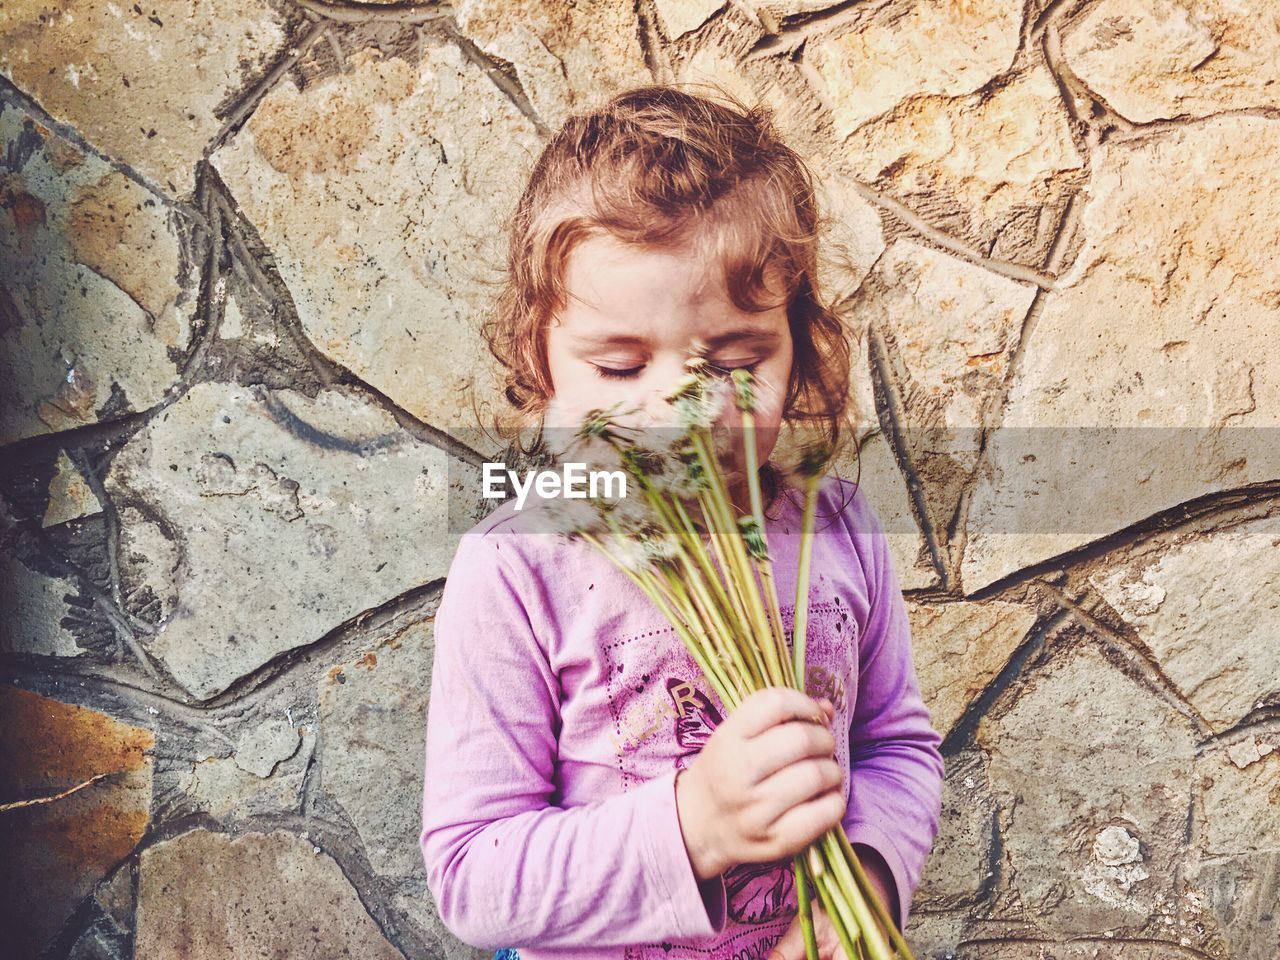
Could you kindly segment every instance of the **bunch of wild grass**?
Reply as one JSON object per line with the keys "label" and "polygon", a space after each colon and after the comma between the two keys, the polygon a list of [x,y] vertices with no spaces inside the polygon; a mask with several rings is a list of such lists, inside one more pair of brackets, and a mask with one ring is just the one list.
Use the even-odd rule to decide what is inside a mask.
{"label": "bunch of wild grass", "polygon": [[[801,443],[784,472],[804,493],[793,633],[790,646],[781,616],[773,567],[766,537],[754,419],[755,384],[748,370],[724,371],[698,356],[688,362],[686,375],[666,399],[674,408],[679,426],[667,443],[651,443],[645,429],[627,425],[621,405],[592,411],[575,429],[567,451],[619,464],[641,495],[612,502],[602,497],[548,502],[554,528],[568,538],[589,541],[627,574],[669,620],[728,711],[734,709],[746,696],[767,686],[787,686],[803,691],[813,526],[818,489],[833,454],[822,442]],[[812,890],[832,922],[849,960],[889,960],[896,955],[913,960],[909,949],[868,880],[843,830],[838,825],[793,858],[800,914],[808,958],[818,960],[812,910]],[[751,510],[744,514],[732,502],[727,481],[733,460],[713,428],[730,398],[742,415],[742,459]]]}

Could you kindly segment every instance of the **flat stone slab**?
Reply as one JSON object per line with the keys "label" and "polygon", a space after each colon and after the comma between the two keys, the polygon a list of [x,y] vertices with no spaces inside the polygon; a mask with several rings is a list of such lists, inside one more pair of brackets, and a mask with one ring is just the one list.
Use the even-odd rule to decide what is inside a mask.
{"label": "flat stone slab", "polygon": [[266,96],[234,139],[212,155],[212,162],[272,253],[306,333],[320,351],[424,421],[439,429],[467,431],[463,440],[488,454],[501,447],[476,435],[477,413],[485,424],[500,393],[496,367],[480,335],[504,261],[500,225],[518,198],[522,155],[531,164],[541,146],[533,125],[456,46],[428,46],[420,65],[361,49],[349,58],[350,71],[321,79],[300,90],[286,77]]}
{"label": "flat stone slab", "polygon": [[[425,735],[433,637],[429,622],[415,624],[354,660],[329,669],[319,682],[319,721],[322,749],[321,785],[340,804],[357,827],[372,869],[382,875],[425,878],[420,843]],[[377,789],[370,789],[370,771],[376,771]]]}
{"label": "flat stone slab", "polygon": [[50,115],[75,127],[97,148],[137,170],[171,195],[186,195],[193,189],[195,166],[224,123],[227,103],[265,71],[287,46],[285,23],[277,7],[258,0],[195,0],[179,8],[97,0],[82,0],[54,9],[39,0],[13,0],[0,21],[0,72],[41,105]]}
{"label": "flat stone slab", "polygon": [[999,427],[988,436],[987,463],[973,490],[962,573],[965,592],[973,592],[1010,574],[1126,528],[1192,499],[1280,477],[1280,375],[1269,359],[1280,351],[1276,306],[1280,301],[1280,198],[1275,189],[1275,158],[1280,149],[1280,120],[1240,115],[1209,119],[1136,140],[1110,139],[1095,153],[1081,220],[1084,247],[1049,295],[1023,346]]}
{"label": "flat stone slab", "polygon": [[[385,410],[350,394],[326,391],[313,398],[293,392],[206,382],[195,386],[130,440],[112,464],[105,483],[121,510],[125,533],[146,523],[158,524],[173,545],[173,554],[155,550],[123,551],[120,562],[126,582],[149,584],[160,597],[162,610],[156,634],[145,645],[183,687],[201,700],[210,697],[282,653],[315,640],[358,614],[446,575],[459,532],[452,532],[447,517],[451,501],[466,494],[450,487],[446,454],[403,431]],[[153,529],[140,542],[157,538]]]}
{"label": "flat stone slab", "polygon": [[[116,418],[148,408],[161,401],[178,378],[180,355],[190,342],[196,268],[184,258],[177,217],[170,205],[93,155],[86,154],[0,96],[0,270],[0,444]],[[6,48],[0,26],[0,51]]]}
{"label": "flat stone slab", "polygon": [[1158,662],[1161,670],[1216,732],[1222,732],[1243,720],[1252,710],[1267,703],[1280,704],[1280,518],[1271,518],[1238,525],[1139,556],[1115,569],[1097,573],[1089,580],[1131,626]]}
{"label": "flat stone slab", "polygon": [[70,704],[6,684],[0,687],[0,847],[5,851],[0,860],[0,925],[5,931],[6,951],[17,957],[37,957],[84,898],[135,849],[148,827],[152,785],[154,733],[89,708]]}
{"label": "flat stone slab", "polygon": [[280,960],[357,957],[373,960],[404,960],[400,951],[390,944],[368,913],[336,860],[301,837],[285,831],[245,834],[236,838],[200,828],[147,848],[140,857],[136,941],[137,955],[159,960],[223,960],[228,957]]}

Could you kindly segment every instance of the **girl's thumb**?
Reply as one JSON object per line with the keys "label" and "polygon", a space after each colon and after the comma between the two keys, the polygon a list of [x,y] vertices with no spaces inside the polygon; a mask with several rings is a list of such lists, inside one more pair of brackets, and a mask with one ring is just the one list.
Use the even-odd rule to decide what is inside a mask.
{"label": "girl's thumb", "polygon": [[802,931],[798,914],[767,956],[766,960],[805,960],[805,950]]}

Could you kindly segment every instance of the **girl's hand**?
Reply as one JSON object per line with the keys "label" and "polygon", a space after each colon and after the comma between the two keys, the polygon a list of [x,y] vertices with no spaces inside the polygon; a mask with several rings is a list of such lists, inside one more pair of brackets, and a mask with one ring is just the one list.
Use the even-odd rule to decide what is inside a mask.
{"label": "girl's hand", "polygon": [[[831,920],[816,899],[812,904],[813,922],[819,960],[849,960],[838,938]],[[806,953],[799,913],[767,956],[766,960],[806,960]]]}
{"label": "girl's hand", "polygon": [[834,757],[837,742],[829,726],[836,712],[830,700],[817,701],[790,687],[769,687],[750,694],[717,726],[691,765],[676,776],[676,802],[687,852],[698,880],[711,878],[740,863],[764,863],[795,854],[841,822],[846,806],[843,784],[844,771]]}

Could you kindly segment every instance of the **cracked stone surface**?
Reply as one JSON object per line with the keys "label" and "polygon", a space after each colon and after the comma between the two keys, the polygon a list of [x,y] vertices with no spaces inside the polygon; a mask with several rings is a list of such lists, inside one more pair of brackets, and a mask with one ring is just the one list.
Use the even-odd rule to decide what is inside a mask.
{"label": "cracked stone surface", "polygon": [[962,96],[917,96],[848,135],[840,149],[840,160],[854,175],[893,196],[933,224],[992,256],[1035,267],[1042,265],[1068,196],[1082,184],[1084,162],[1074,146],[1055,80],[1046,68],[1038,67],[1016,75],[1003,85]]}
{"label": "cracked stone surface", "polygon": [[193,0],[180,11],[107,0],[83,0],[51,9],[39,0],[15,0],[0,11],[0,72],[59,121],[75,126],[96,149],[131,166],[170,194],[188,194],[194,186],[195,165],[224,122],[228,102],[263,73],[287,45],[284,19],[270,3]]}
{"label": "cracked stone surface", "polygon": [[1207,753],[1197,768],[1203,790],[1200,800],[1204,827],[1203,840],[1205,855],[1209,857],[1227,857],[1239,854],[1280,853],[1280,754],[1273,752],[1257,762],[1241,768],[1220,752]]}
{"label": "cracked stone surface", "polygon": [[1114,609],[1132,626],[1166,675],[1217,733],[1229,729],[1263,704],[1280,704],[1280,518],[1267,518],[1220,531],[1135,560],[1122,567],[1096,574],[1090,579]]}
{"label": "cracked stone surface", "polygon": [[1011,65],[1018,45],[1021,15],[1019,6],[994,0],[980,0],[964,5],[942,0],[920,0],[904,7],[903,15],[874,20],[861,29],[853,29],[818,43],[805,57],[812,63],[833,106],[835,134],[838,140],[910,97],[932,93],[956,96],[973,93]]}
{"label": "cracked stone surface", "polygon": [[[456,47],[432,46],[417,67],[397,57],[381,59],[375,50],[358,50],[350,59],[351,71],[299,89],[290,81],[280,83],[260,104],[236,137],[211,159],[274,256],[306,332],[317,348],[410,412],[441,430],[470,428],[493,407],[497,381],[478,329],[495,272],[501,265],[497,224],[516,200],[518,157],[532,158],[539,145],[531,124]],[[480,358],[478,363],[459,364],[459,357]]]}
{"label": "cracked stone surface", "polygon": [[395,906],[423,933],[427,947],[427,956],[436,956],[450,960],[492,960],[494,951],[471,947],[458,941],[442,924],[437,907],[423,880],[402,883],[394,897]]}
{"label": "cracked stone surface", "polygon": [[[263,814],[292,813],[300,812],[304,779],[315,749],[316,735],[312,726],[289,727],[286,731],[287,721],[276,718],[263,724],[269,730],[273,730],[277,743],[271,753],[276,759],[266,774],[258,773],[267,763],[252,731],[246,732],[233,752],[221,756],[213,754],[198,756],[188,769],[181,770],[177,779],[181,810],[202,810],[219,819],[231,820]],[[286,744],[285,732],[290,732],[293,738],[292,752],[282,756],[289,748]]]}
{"label": "cracked stone surface", "polygon": [[882,337],[902,408],[900,429],[915,468],[925,485],[931,524],[935,530],[946,530],[978,459],[985,407],[1000,391],[1036,288],[986,271],[977,266],[907,239],[898,239],[889,248],[859,292],[854,309]]}
{"label": "cracked stone surface", "polygon": [[80,705],[66,703],[5,684],[0,689],[0,805],[57,796],[82,784],[89,784],[56,799],[0,812],[0,842],[6,853],[0,860],[0,920],[15,956],[38,956],[84,897],[135,848],[148,827],[155,739],[153,732]]}
{"label": "cracked stone surface", "polygon": [[655,0],[655,8],[668,38],[674,40],[699,27],[714,14],[725,6],[725,0]]}
{"label": "cracked stone surface", "polygon": [[0,652],[32,654],[44,656],[74,657],[83,654],[74,634],[62,622],[74,613],[64,597],[80,593],[77,584],[63,577],[52,577],[33,570],[6,552],[0,552],[0,608],[5,612],[0,618]]}
{"label": "cracked stone surface", "polygon": [[193,274],[182,253],[175,214],[169,205],[92,155],[85,154],[0,96],[0,411],[0,443],[96,423],[145,409],[160,401],[178,377],[178,358],[190,340]]}
{"label": "cracked stone surface", "polygon": [[102,513],[101,503],[78,468],[72,463],[65,451],[59,451],[55,474],[49,485],[49,503],[41,522],[42,528]]}
{"label": "cracked stone surface", "polygon": [[998,675],[1025,638],[1035,620],[1034,612],[1018,604],[990,601],[985,603],[907,603],[914,659],[923,697],[931,714],[931,724],[945,738],[974,701]]}
{"label": "cracked stone surface", "polygon": [[544,138],[566,117],[635,82],[713,82],[770,109],[775,127],[811,167],[825,224],[818,285],[851,334],[852,428],[863,448],[837,465],[875,504],[906,597],[920,690],[947,748],[940,828],[921,877],[907,937],[920,960],[1274,960],[1280,937],[1280,661],[1276,643],[1278,410],[1280,20],[1268,4],[1215,0],[864,0],[691,0],[310,4],[195,0],[178,18],[157,5],[0,3],[0,649],[13,680],[0,687],[0,921],[22,957],[489,957],[442,925],[417,850],[434,607],[458,537],[477,517],[475,469],[445,454],[457,441],[494,460],[502,445],[476,430],[503,402],[481,333],[504,262],[504,225]]}
{"label": "cracked stone surface", "polygon": [[179,562],[138,552],[120,558],[141,581],[172,570],[172,580],[164,591],[157,633],[142,642],[184,688],[203,700],[281,654],[315,640],[357,614],[445,575],[455,539],[447,525],[448,500],[464,494],[449,489],[445,454],[405,433],[383,410],[351,395],[329,392],[312,399],[292,391],[269,391],[222,384],[198,384],[133,438],[113,463],[105,484],[117,500],[159,520],[172,538]]}
{"label": "cracked stone surface", "polygon": [[1100,0],[1066,34],[1062,48],[1071,69],[1121,115],[1137,124],[1170,117],[1200,117],[1230,109],[1280,106],[1280,20],[1269,6],[1218,0]]}
{"label": "cracked stone surface", "polygon": [[[320,682],[318,694],[323,765],[322,770],[323,788],[337,800],[355,824],[373,869],[382,875],[425,878],[418,838],[421,828],[421,800],[423,771],[423,744],[431,670],[432,634],[429,624],[419,622],[353,660],[330,668]],[[377,789],[370,789],[370,775],[376,770]]]}
{"label": "cracked stone surface", "polygon": [[[1280,283],[1274,264],[1280,255],[1280,214],[1273,185],[1274,155],[1280,147],[1280,121],[1236,115],[1187,125],[1154,140],[1117,141],[1096,152],[1083,219],[1084,247],[1032,328],[1009,392],[1002,428],[989,439],[989,466],[974,488],[963,567],[964,588],[970,592],[1025,567],[1126,527],[1198,496],[1280,476],[1280,448],[1272,438],[1280,419],[1280,373],[1265,360],[1280,347],[1275,319]],[[1246,223],[1250,242],[1236,241]]]}
{"label": "cracked stone surface", "polygon": [[363,957],[372,960],[403,960],[402,953],[390,944],[368,913],[339,865],[327,852],[314,853],[312,844],[291,832],[249,833],[235,838],[199,828],[147,848],[140,857],[137,923],[137,952],[157,960],[202,960],[249,955],[301,960],[307,957]]}
{"label": "cracked stone surface", "polygon": [[[639,26],[631,4],[615,0],[601,0],[588,4],[551,4],[528,0],[461,0],[452,6],[460,30],[483,51],[511,64],[535,113],[551,129],[558,127],[570,112],[587,108],[602,97],[631,85],[652,82],[639,41]],[[691,4],[680,3],[682,15],[696,17]]]}
{"label": "cracked stone surface", "polygon": [[[1051,936],[1079,930],[1113,930],[1118,936],[1159,929],[1159,911],[1172,900],[1174,868],[1180,857],[1192,790],[1195,738],[1188,722],[1108,662],[1093,646],[1061,649],[977,725],[977,744],[989,753],[992,788],[1000,808],[1000,832],[1023,918],[1039,932]],[[1095,857],[1095,839],[1108,827],[1122,827],[1140,842],[1142,861],[1121,872]]]}
{"label": "cracked stone surface", "polygon": [[946,775],[943,786],[938,834],[922,875],[916,897],[920,909],[925,912],[954,909],[977,901],[985,887],[992,882],[993,826],[996,810],[992,797],[984,759],[979,751],[968,751],[947,760]]}

